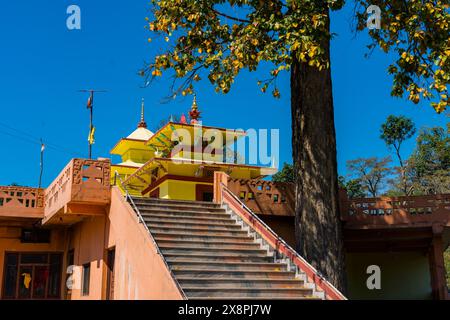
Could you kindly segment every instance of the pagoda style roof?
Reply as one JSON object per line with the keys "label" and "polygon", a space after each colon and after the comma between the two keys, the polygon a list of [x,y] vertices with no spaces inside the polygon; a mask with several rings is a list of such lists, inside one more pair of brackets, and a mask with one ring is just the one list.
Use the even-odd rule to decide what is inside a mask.
{"label": "pagoda style roof", "polygon": [[150,139],[154,135],[151,131],[147,129],[147,124],[145,120],[144,113],[144,99],[142,99],[141,110],[140,122],[138,124],[136,129],[130,134],[125,138],[123,138],[117,142],[110,152],[111,154],[122,155],[130,148],[144,149],[146,148],[144,143]]}
{"label": "pagoda style roof", "polygon": [[129,135],[128,134],[127,139],[139,140],[146,141],[150,139],[153,135],[153,132],[144,127],[139,127]]}
{"label": "pagoda style roof", "polygon": [[202,133],[208,130],[216,130],[222,133],[223,142],[224,146],[230,143],[234,143],[234,140],[247,135],[244,130],[227,129],[218,127],[206,126],[197,124],[177,123],[170,121],[162,127],[149,138],[146,144],[155,147],[162,148],[162,149],[171,147],[171,140],[172,134],[175,130],[180,129],[186,130],[190,133],[191,137],[195,137],[194,130],[202,129]]}
{"label": "pagoda style roof", "polygon": [[206,166],[211,166],[225,171],[228,169],[239,168],[249,170],[252,179],[260,179],[266,176],[275,174],[279,170],[274,167],[267,167],[243,164],[220,162],[204,160],[198,160],[183,158],[170,158],[154,157],[141,166],[136,172],[131,175],[124,181],[124,185],[128,184],[135,180],[141,180],[139,177],[143,175],[148,175],[154,168],[162,166],[165,163],[173,163],[185,165],[197,166],[201,165]]}

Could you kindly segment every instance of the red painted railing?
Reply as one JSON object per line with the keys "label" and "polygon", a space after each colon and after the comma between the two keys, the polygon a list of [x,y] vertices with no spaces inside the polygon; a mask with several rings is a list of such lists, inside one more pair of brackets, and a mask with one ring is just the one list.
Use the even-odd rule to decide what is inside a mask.
{"label": "red painted railing", "polygon": [[315,284],[316,290],[321,291],[325,294],[325,298],[331,300],[346,300],[345,296],[330,283],[312,266],[281,238],[255,214],[231,191],[227,187],[224,181],[227,181],[225,172],[215,172],[214,186],[215,198],[215,202],[227,204],[231,210],[241,217],[247,225],[248,225],[256,232],[275,250],[279,253],[290,259],[295,266],[307,276],[308,282]]}
{"label": "red painted railing", "polygon": [[449,225],[450,219],[450,194],[415,196],[386,197],[368,198],[360,198],[348,199],[345,194],[341,194],[340,200],[341,204],[341,219],[346,222],[346,226],[371,225],[397,225],[422,224],[426,223],[430,224],[437,223],[444,225]]}

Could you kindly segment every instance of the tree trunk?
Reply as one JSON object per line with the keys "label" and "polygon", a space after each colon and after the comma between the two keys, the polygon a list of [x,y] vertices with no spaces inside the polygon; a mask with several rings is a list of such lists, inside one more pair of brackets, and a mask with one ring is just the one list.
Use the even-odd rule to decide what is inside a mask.
{"label": "tree trunk", "polygon": [[[296,214],[295,218],[296,238],[296,246],[299,253],[310,263],[330,282],[342,292],[346,292],[346,280],[344,250],[339,208],[336,149],[331,73],[330,68],[320,71],[316,67],[311,67],[295,58],[291,68],[291,98],[293,158],[296,177]],[[325,41],[325,46],[329,54],[329,41]]]}

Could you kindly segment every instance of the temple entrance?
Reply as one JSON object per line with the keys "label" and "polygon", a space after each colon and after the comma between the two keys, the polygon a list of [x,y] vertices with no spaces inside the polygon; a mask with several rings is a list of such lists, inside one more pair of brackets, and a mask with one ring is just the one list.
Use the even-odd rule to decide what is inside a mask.
{"label": "temple entrance", "polygon": [[34,253],[5,253],[5,260],[3,282],[3,299],[60,299],[62,263],[62,253],[46,253],[36,252]]}
{"label": "temple entrance", "polygon": [[196,201],[205,201],[212,202],[213,200],[214,195],[213,190],[213,186],[211,185],[197,184],[196,187]]}

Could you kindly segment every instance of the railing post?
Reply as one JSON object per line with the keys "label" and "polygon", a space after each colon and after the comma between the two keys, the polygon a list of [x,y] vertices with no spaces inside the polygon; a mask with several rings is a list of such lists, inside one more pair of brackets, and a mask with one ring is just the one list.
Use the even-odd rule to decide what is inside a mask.
{"label": "railing post", "polygon": [[222,185],[227,186],[228,182],[228,177],[229,177],[226,173],[219,171],[215,171],[214,174],[214,203],[222,204],[223,190]]}

